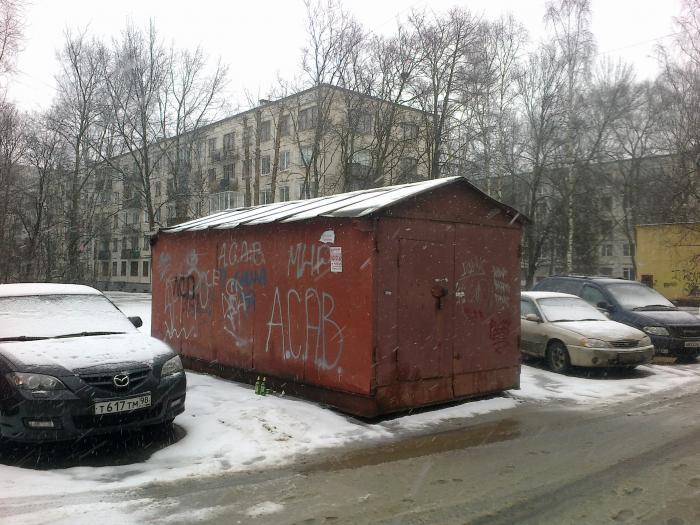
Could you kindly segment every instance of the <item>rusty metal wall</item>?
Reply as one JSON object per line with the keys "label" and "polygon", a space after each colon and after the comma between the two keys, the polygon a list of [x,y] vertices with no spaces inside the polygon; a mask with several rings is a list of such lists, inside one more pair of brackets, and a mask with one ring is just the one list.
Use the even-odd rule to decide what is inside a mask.
{"label": "rusty metal wall", "polygon": [[[317,219],[301,223],[260,225],[233,229],[159,234],[153,249],[153,295],[152,334],[174,346],[183,356],[289,380],[362,395],[370,395],[373,370],[372,296],[374,243],[370,221],[351,219]],[[332,242],[319,242],[327,230],[335,234]]]}
{"label": "rusty metal wall", "polygon": [[379,220],[377,232],[378,254],[376,271],[377,395],[379,411],[389,411],[500,391],[519,386],[520,359],[519,344],[519,252],[521,225],[475,194],[446,187],[394,209]]}

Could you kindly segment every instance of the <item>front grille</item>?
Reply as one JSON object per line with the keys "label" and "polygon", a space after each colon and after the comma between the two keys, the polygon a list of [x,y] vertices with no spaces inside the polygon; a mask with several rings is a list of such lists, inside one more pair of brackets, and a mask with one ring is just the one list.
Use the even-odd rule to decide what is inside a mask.
{"label": "front grille", "polygon": [[696,326],[688,326],[684,327],[678,327],[680,333],[679,335],[684,338],[700,338],[700,327]]}
{"label": "front grille", "polygon": [[147,379],[151,372],[151,368],[145,367],[137,369],[124,370],[129,376],[129,385],[125,388],[119,388],[115,386],[113,381],[114,377],[118,372],[94,374],[81,374],[80,379],[90,386],[113,392],[121,392],[128,391],[138,386]]}
{"label": "front grille", "polygon": [[616,340],[618,341],[613,341],[612,340],[611,345],[616,348],[632,348],[637,347],[638,343],[638,341],[634,340]]}
{"label": "front grille", "polygon": [[86,429],[107,427],[130,424],[151,419],[159,416],[162,409],[162,404],[158,404],[153,407],[124,413],[96,415],[73,416],[73,421],[76,428],[81,429]]}

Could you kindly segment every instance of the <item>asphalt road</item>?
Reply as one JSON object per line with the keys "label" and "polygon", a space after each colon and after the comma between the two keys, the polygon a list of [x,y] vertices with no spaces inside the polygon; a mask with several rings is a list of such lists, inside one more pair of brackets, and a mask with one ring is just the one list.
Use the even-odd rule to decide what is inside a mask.
{"label": "asphalt road", "polygon": [[[393,524],[498,524],[636,523],[676,525],[700,523],[700,392],[677,390],[655,398],[591,409],[530,404],[470,420],[454,421],[436,432],[373,448],[346,449],[301,459],[290,468],[147,486],[139,490],[98,495],[101,502],[119,501],[125,511],[124,502],[133,501],[134,523],[157,522],[177,523],[346,524],[380,523]],[[0,519],[55,505],[78,505],[96,500],[96,494],[86,493],[63,497],[1,500]]]}

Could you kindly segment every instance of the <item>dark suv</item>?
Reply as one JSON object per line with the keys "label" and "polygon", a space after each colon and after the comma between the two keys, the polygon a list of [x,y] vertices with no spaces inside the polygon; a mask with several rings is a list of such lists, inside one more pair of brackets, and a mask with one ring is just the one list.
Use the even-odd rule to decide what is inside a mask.
{"label": "dark suv", "polygon": [[577,295],[598,308],[607,312],[611,319],[637,328],[649,335],[654,345],[656,354],[687,359],[695,359],[700,352],[700,318],[688,312],[680,310],[655,290],[639,282],[606,277],[572,276],[551,276],[538,283],[532,290],[562,292]]}

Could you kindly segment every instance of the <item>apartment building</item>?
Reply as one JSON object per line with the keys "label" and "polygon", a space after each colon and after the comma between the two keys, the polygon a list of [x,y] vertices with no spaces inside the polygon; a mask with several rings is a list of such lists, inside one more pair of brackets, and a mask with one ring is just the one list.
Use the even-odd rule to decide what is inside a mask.
{"label": "apartment building", "polygon": [[146,200],[147,190],[152,204],[154,228],[168,226],[227,209],[315,197],[391,184],[417,181],[427,177],[425,114],[412,108],[337,87],[323,85],[272,101],[263,99],[256,107],[202,127],[185,135],[171,138],[150,146],[151,169],[146,190],[143,176],[128,153],[105,162],[95,185],[99,205],[97,222],[100,226],[92,248],[97,286],[111,290],[146,291],[150,289],[151,272],[149,234],[152,230]]}

